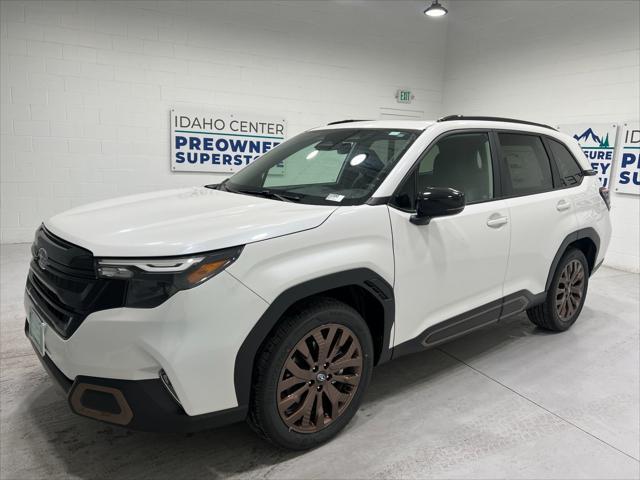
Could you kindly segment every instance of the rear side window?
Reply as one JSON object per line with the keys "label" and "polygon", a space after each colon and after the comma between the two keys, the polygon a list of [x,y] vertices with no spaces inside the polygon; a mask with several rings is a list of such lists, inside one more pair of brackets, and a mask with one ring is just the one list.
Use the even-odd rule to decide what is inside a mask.
{"label": "rear side window", "polygon": [[557,166],[560,179],[561,187],[569,187],[580,184],[582,177],[582,170],[575,159],[566,146],[559,142],[551,139],[547,139],[553,157]]}
{"label": "rear side window", "polygon": [[541,138],[537,136],[531,135],[504,133],[498,133],[499,139],[506,168],[506,181],[508,189],[513,195],[521,195],[532,194],[552,190],[553,184],[550,163]]}

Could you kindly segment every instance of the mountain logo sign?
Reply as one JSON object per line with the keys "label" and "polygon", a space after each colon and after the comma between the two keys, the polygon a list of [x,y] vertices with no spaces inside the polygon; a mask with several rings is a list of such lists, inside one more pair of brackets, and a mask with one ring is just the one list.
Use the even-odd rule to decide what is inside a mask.
{"label": "mountain logo sign", "polygon": [[616,138],[618,125],[614,124],[575,124],[573,125],[562,125],[558,127],[559,130],[571,136],[578,142],[590,164],[592,168],[596,170],[602,187],[608,187],[611,173],[611,167],[613,163]]}
{"label": "mountain logo sign", "polygon": [[589,127],[589,128],[579,135],[573,135],[573,138],[579,142],[584,142],[585,146],[588,143],[592,143],[599,147],[604,148],[609,148],[609,134],[608,131],[603,139],[595,133],[593,129]]}

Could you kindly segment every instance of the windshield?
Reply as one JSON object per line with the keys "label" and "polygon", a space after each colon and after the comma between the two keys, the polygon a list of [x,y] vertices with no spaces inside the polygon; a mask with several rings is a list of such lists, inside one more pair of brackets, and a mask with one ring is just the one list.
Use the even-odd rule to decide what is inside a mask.
{"label": "windshield", "polygon": [[352,205],[364,203],[373,193],[408,148],[419,135],[420,131],[381,129],[357,129],[353,128],[305,132],[283,143],[228,179],[221,187],[232,192],[261,195],[279,200],[313,204]]}

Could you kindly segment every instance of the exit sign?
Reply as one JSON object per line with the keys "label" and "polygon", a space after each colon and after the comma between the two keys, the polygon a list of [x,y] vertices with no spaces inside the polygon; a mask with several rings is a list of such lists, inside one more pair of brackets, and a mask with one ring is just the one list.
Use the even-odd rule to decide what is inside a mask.
{"label": "exit sign", "polygon": [[406,89],[398,89],[395,98],[396,98],[398,103],[402,103],[409,104],[415,98],[411,91]]}

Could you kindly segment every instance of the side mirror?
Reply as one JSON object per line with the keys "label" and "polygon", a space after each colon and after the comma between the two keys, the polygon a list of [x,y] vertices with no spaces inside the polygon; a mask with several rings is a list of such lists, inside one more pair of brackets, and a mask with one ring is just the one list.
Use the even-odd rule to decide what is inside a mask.
{"label": "side mirror", "polygon": [[416,202],[416,214],[410,217],[411,223],[418,225],[425,225],[429,223],[431,218],[454,215],[462,212],[466,204],[464,193],[455,189],[451,188],[428,187],[427,189],[418,195]]}

